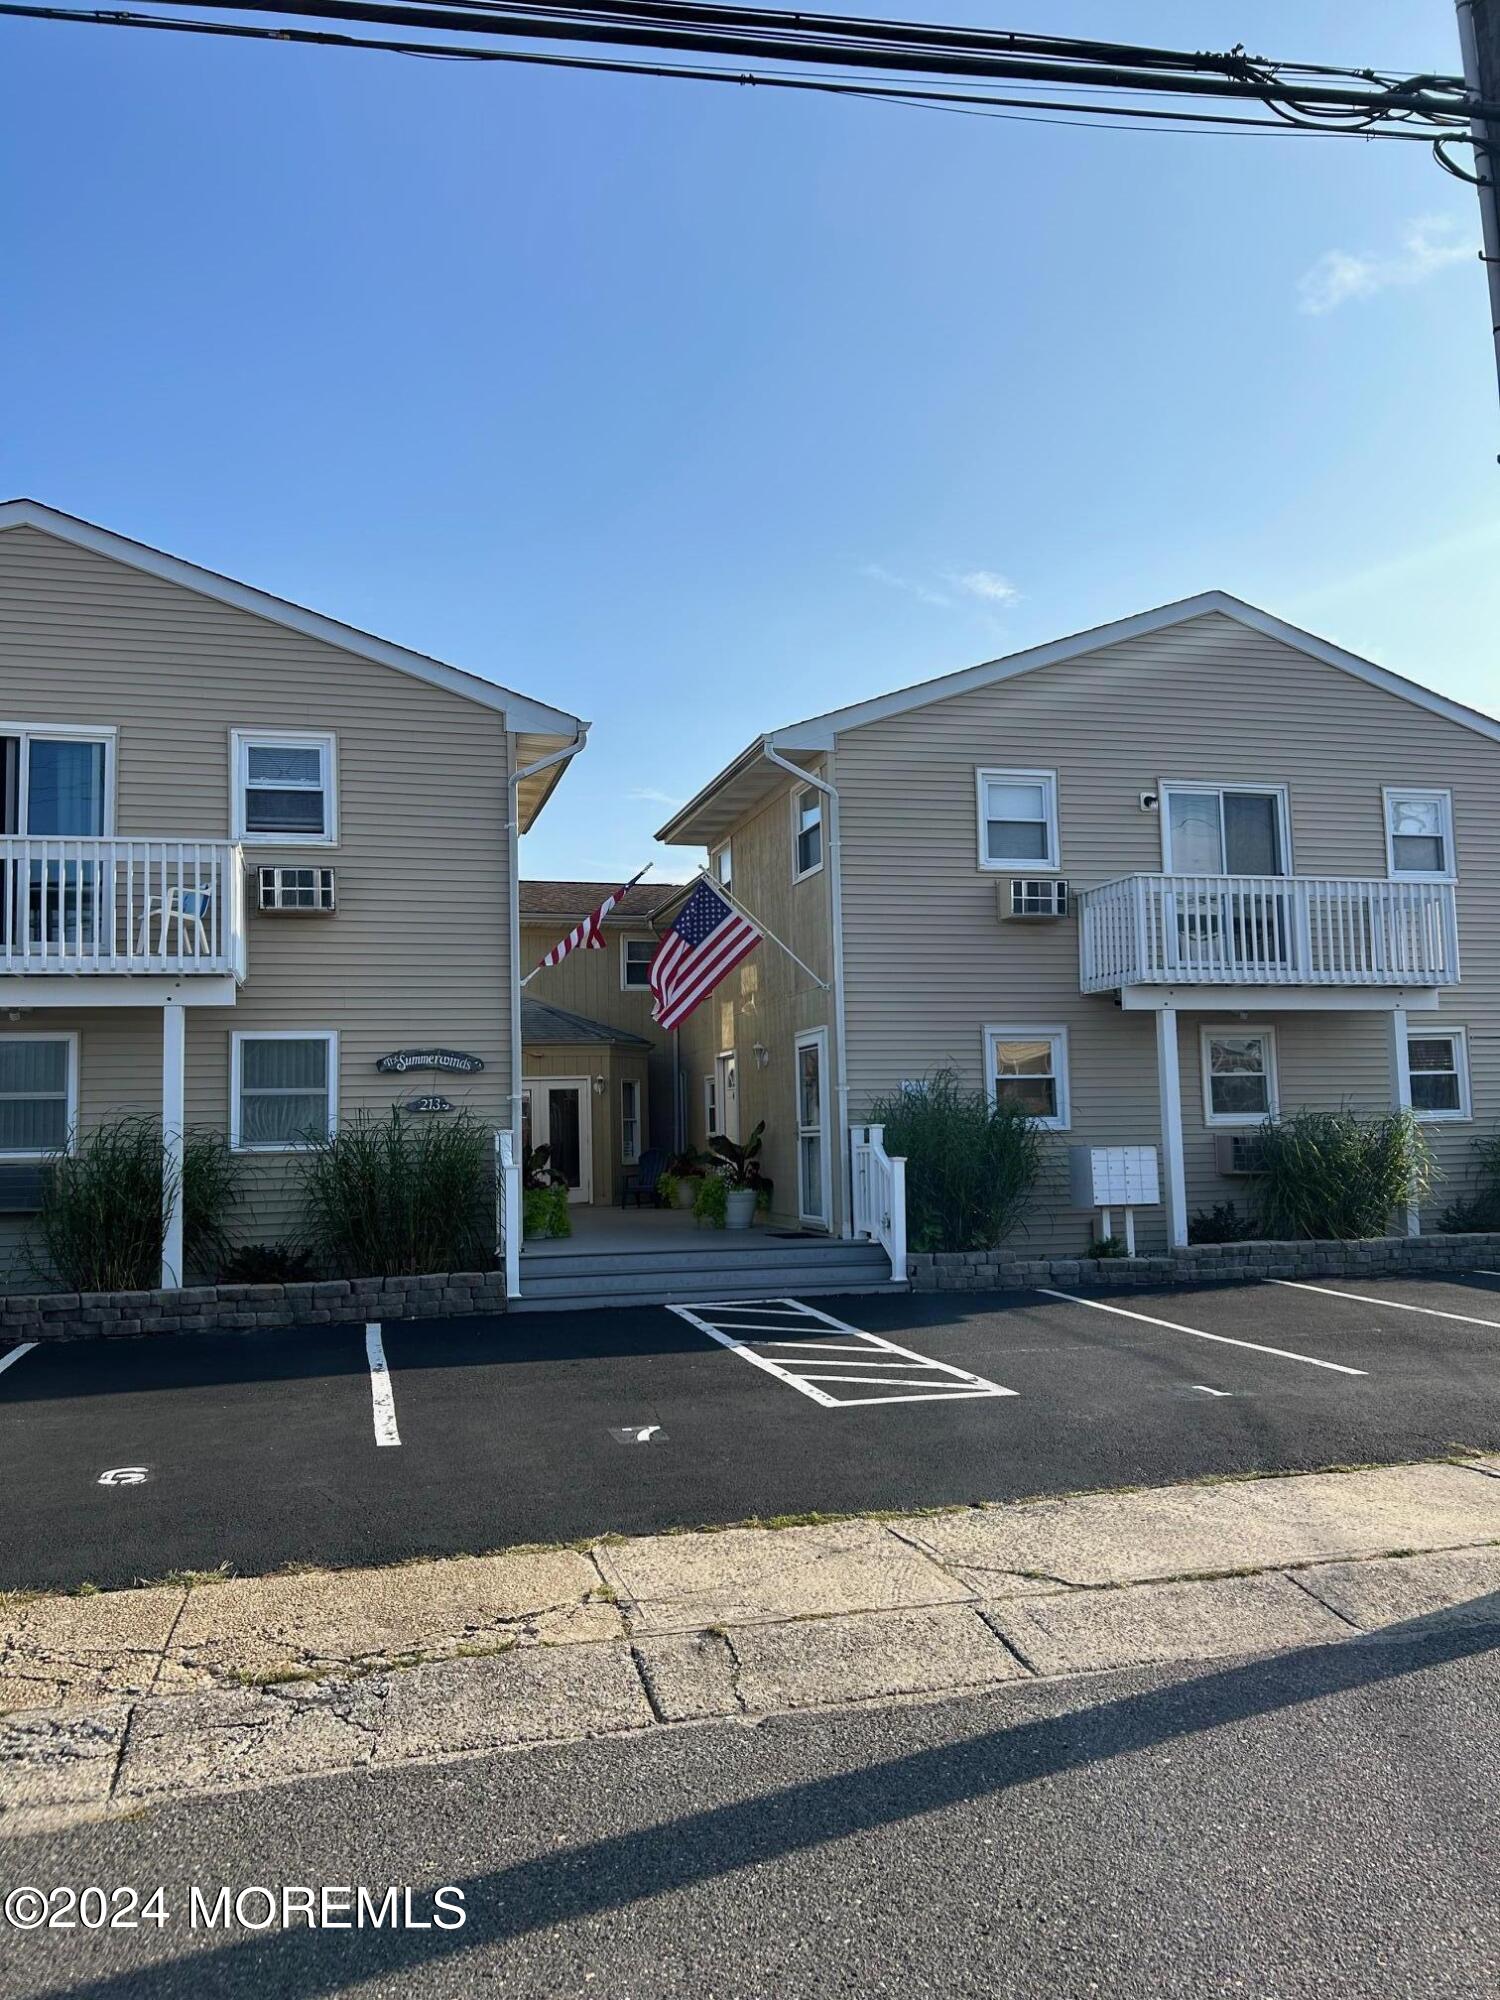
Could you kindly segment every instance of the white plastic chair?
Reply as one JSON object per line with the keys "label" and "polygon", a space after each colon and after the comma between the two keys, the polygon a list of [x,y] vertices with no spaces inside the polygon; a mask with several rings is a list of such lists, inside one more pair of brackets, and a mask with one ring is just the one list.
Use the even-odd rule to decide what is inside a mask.
{"label": "white plastic chair", "polygon": [[165,898],[150,897],[146,899],[136,941],[137,956],[149,956],[152,925],[158,926],[157,955],[166,955],[170,931],[176,925],[178,955],[211,955],[212,946],[204,921],[212,906],[212,891],[174,886],[166,892]]}

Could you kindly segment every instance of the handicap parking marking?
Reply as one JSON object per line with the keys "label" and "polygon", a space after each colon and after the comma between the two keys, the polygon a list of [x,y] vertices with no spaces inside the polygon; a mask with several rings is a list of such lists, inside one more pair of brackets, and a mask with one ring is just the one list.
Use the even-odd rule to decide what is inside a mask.
{"label": "handicap parking marking", "polygon": [[1331,1287],[1272,1278],[1271,1283],[1317,1295],[1409,1312],[1429,1317],[1500,1330],[1500,1321],[1418,1305],[1388,1297],[1358,1294]]}
{"label": "handicap parking marking", "polygon": [[366,1351],[370,1372],[375,1440],[378,1447],[397,1446],[401,1444],[389,1371],[383,1346],[381,1326],[377,1323],[366,1323]]}
{"label": "handicap parking marking", "polygon": [[0,1356],[0,1373],[11,1367],[37,1346],[37,1342],[23,1342],[12,1348]]}
{"label": "handicap parking marking", "polygon": [[1316,1357],[1208,1331],[1136,1312],[1115,1305],[1039,1286],[1038,1291],[1044,1296],[1107,1313],[1169,1331],[1316,1367],[1354,1377],[1365,1377],[1368,1371]]}
{"label": "handicap parking marking", "polygon": [[[934,1360],[793,1299],[758,1302],[704,1302],[689,1306],[671,1305],[667,1309],[747,1361],[821,1405],[830,1408],[1016,1396],[1017,1392],[950,1364]],[[829,1394],[827,1384],[881,1393],[846,1396]],[[751,1310],[758,1315],[753,1321],[741,1316]],[[831,1333],[838,1338],[813,1337]]]}

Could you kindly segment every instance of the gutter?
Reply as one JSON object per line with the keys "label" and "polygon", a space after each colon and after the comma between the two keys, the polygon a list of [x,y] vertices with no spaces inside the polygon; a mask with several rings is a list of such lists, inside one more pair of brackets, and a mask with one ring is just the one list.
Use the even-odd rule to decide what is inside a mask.
{"label": "gutter", "polygon": [[[572,742],[531,764],[514,769],[508,778],[507,859],[508,941],[509,964],[510,1124],[518,1164],[521,1160],[523,1048],[521,1023],[520,950],[520,926],[519,787],[525,780],[556,765],[565,763],[586,747],[590,725],[582,722]],[[516,740],[512,730],[507,742]]]}
{"label": "gutter", "polygon": [[[849,1129],[849,1093],[846,1050],[844,956],[840,814],[840,795],[835,785],[809,772],[780,755],[769,737],[761,739],[760,753],[767,761],[790,774],[802,786],[817,789],[829,802],[828,851],[832,941],[832,978],[836,1039],[836,1093],[838,1113],[838,1148],[840,1203],[840,1237],[849,1238],[852,1230],[852,1171],[848,1139]],[[831,749],[826,754],[831,766],[834,753]]]}

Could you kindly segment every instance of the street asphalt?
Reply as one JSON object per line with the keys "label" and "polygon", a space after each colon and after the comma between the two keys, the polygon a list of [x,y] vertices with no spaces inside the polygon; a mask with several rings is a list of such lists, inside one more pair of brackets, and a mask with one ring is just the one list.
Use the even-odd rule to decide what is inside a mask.
{"label": "street asphalt", "polygon": [[[1491,2000],[1500,1986],[1500,1828],[1491,1757],[1500,1715],[1499,1626],[1424,1621],[1398,1638],[1342,1641],[1272,1658],[1036,1684],[932,1706],[822,1713],[678,1730],[230,1796],[0,1848],[2,1884],[162,1887],[163,1928],[0,1933],[0,1994],[7,2000],[258,2000],[338,1994],[628,2000],[827,2000],[827,1996],[986,1996],[986,2000],[1220,2000]],[[190,1929],[189,1887],[220,1888],[412,1888],[414,1915],[429,1920],[437,1887],[460,1888],[467,1921],[457,1929]],[[254,1892],[243,1903],[252,1924],[269,1908]]]}
{"label": "street asphalt", "polygon": [[[1237,1473],[1417,1459],[1461,1448],[1500,1450],[1500,1277],[1269,1285],[1114,1293],[1093,1302],[1038,1293],[817,1300],[848,1324],[1015,1394],[925,1392],[965,1386],[928,1373],[917,1400],[862,1401],[861,1381],[922,1369],[809,1320],[793,1340],[768,1332],[759,1351],[782,1369],[771,1373],[675,1313],[657,1307],[385,1327],[387,1444],[379,1443],[383,1389],[361,1328],[37,1346],[0,1372],[0,1588],[118,1586],[184,1569],[266,1572],[290,1563],[351,1564],[819,1511],[901,1509]],[[801,1339],[826,1349],[825,1406],[788,1377],[817,1365],[797,1354]]]}

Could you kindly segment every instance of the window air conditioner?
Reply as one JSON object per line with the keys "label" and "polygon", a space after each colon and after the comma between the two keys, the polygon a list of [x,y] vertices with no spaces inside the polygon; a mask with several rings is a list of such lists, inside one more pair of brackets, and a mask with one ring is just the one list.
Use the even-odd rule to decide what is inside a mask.
{"label": "window air conditioner", "polygon": [[335,908],[335,872],[332,866],[263,866],[258,869],[258,908],[265,913],[332,913]]}
{"label": "window air conditioner", "polygon": [[1066,917],[1069,905],[1068,882],[1057,878],[1013,878],[999,888],[999,916],[1002,921],[1025,920],[1048,920]]}
{"label": "window air conditioner", "polygon": [[1262,1172],[1262,1143],[1258,1132],[1220,1132],[1215,1134],[1215,1158],[1216,1170],[1220,1176],[1237,1177],[1253,1176]]}

